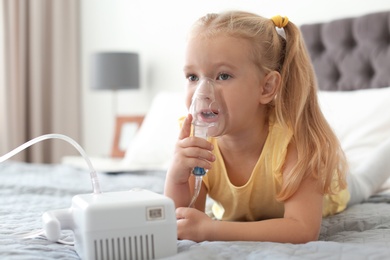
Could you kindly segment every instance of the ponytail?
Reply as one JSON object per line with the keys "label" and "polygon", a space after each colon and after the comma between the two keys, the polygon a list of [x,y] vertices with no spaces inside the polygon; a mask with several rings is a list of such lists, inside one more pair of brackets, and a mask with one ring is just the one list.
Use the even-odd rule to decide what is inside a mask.
{"label": "ponytail", "polygon": [[[281,86],[275,100],[275,108],[277,120],[286,126],[292,128],[294,141],[296,145],[298,153],[298,163],[293,169],[292,177],[287,177],[283,183],[281,191],[278,196],[279,200],[284,201],[294,194],[301,182],[306,177],[311,176],[319,180],[323,192],[329,194],[337,193],[340,189],[345,189],[346,185],[345,175],[347,168],[345,156],[338,140],[321,111],[318,103],[317,92],[317,84],[313,67],[305,45],[299,29],[292,23],[290,22],[283,28],[286,36],[286,44],[284,54],[284,58],[280,73],[282,77]],[[338,186],[332,185],[334,180],[338,180]]]}

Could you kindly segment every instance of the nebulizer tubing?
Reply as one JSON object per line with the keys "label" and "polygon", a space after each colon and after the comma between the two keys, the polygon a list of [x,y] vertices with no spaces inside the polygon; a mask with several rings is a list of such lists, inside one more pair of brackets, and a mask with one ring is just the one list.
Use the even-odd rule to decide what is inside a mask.
{"label": "nebulizer tubing", "polygon": [[[193,128],[193,136],[199,137],[204,139],[208,138],[209,134],[208,134],[210,127],[214,127],[218,122],[214,121],[213,118],[216,118],[216,113],[219,108],[215,95],[214,84],[215,84],[213,80],[208,78],[200,79],[193,95],[192,100],[190,107],[190,112],[193,118],[192,124]],[[189,205],[189,207],[193,207],[199,195],[202,184],[203,176],[207,173],[206,169],[199,167],[194,167],[192,173],[195,179],[194,192],[193,196]]]}
{"label": "nebulizer tubing", "polygon": [[[202,184],[203,177],[206,173],[208,171],[203,168],[199,167],[195,167],[192,171],[192,173],[195,177],[194,194],[189,205],[190,208],[193,207],[199,195]],[[193,123],[193,128],[194,136],[199,137],[204,139],[208,139],[207,138],[208,125],[196,125],[196,123]]]}
{"label": "nebulizer tubing", "polygon": [[97,194],[101,193],[100,187],[97,174],[94,168],[93,167],[91,162],[86,153],[83,149],[76,141],[69,137],[65,135],[59,134],[47,134],[35,138],[23,144],[4,155],[0,157],[0,163],[1,163],[5,161],[14,156],[25,149],[35,144],[44,140],[51,139],[60,139],[65,141],[69,143],[75,147],[85,160],[88,165],[90,171],[90,175],[92,184],[93,191],[96,195]]}

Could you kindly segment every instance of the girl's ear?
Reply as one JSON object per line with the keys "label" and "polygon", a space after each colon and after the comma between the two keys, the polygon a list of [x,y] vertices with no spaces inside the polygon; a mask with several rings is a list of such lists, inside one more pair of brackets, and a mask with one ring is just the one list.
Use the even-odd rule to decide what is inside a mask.
{"label": "girl's ear", "polygon": [[261,95],[260,98],[260,103],[263,104],[267,104],[271,102],[274,98],[280,86],[281,82],[281,76],[279,72],[275,71],[270,71],[264,78]]}

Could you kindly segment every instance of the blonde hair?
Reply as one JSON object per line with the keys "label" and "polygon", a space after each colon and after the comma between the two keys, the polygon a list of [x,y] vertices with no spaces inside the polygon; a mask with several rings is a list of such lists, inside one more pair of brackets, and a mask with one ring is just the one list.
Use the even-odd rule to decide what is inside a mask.
{"label": "blonde hair", "polygon": [[317,97],[317,84],[314,71],[300,31],[292,22],[288,22],[284,27],[285,38],[279,34],[272,20],[251,13],[239,11],[232,11],[219,14],[208,14],[197,21],[194,25],[192,32],[193,36],[211,37],[222,33],[230,36],[249,40],[253,46],[251,54],[254,64],[266,73],[277,70],[281,75],[281,85],[274,100],[269,106],[271,110],[275,110],[277,122],[283,126],[289,128],[293,131],[293,141],[296,145],[298,153],[298,161],[291,173],[285,178],[280,191],[277,195],[278,200],[285,201],[295,193],[303,179],[309,176],[318,179],[324,194],[333,194],[346,187],[345,174],[347,170],[346,160],[337,138],[321,112]]}

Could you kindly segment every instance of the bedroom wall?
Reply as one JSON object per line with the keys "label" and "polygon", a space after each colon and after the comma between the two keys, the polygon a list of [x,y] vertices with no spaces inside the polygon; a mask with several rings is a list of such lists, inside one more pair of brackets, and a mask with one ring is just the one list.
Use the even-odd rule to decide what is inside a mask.
{"label": "bedroom wall", "polygon": [[[82,91],[83,109],[83,138],[82,145],[90,156],[109,156],[114,133],[114,113],[120,115],[137,115],[146,113],[154,96],[160,91],[181,91],[183,87],[182,63],[186,33],[193,22],[199,17],[209,12],[216,12],[232,9],[237,9],[254,12],[269,17],[278,14],[285,15],[296,24],[327,21],[342,17],[354,16],[377,11],[390,10],[390,1],[386,0],[343,0],[312,1],[308,0],[281,0],[277,1],[269,0],[183,0],[83,0],[82,5],[82,63],[83,87]],[[98,92],[90,90],[88,77],[89,57],[95,51],[131,51],[140,53],[141,71],[141,90],[120,91],[115,94],[109,92]],[[115,109],[113,107],[113,100],[117,100]]]}

